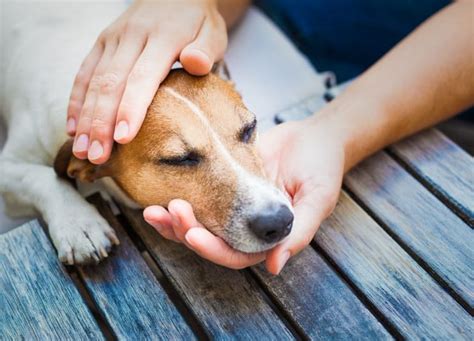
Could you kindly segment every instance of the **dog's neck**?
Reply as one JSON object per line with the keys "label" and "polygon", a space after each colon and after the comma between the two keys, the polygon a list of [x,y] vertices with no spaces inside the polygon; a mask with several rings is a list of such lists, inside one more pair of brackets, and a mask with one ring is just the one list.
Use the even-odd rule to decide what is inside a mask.
{"label": "dog's neck", "polygon": [[105,177],[98,180],[107,193],[117,202],[126,206],[132,209],[140,209],[144,207],[142,207],[128,196],[117,184],[111,177]]}

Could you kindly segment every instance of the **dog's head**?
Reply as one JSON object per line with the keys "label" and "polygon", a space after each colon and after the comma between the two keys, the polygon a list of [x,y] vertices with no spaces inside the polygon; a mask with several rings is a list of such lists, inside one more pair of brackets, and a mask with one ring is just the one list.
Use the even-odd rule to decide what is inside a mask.
{"label": "dog's head", "polygon": [[233,247],[244,252],[258,252],[271,248],[289,234],[293,219],[289,201],[284,194],[265,179],[263,169],[256,151],[256,118],[244,105],[240,96],[235,90],[232,84],[212,74],[202,77],[194,77],[178,69],[170,73],[157,92],[140,131],[134,140],[127,144],[115,146],[109,161],[105,165],[96,166],[86,161],[74,158],[71,153],[72,143],[67,141],[56,157],[55,168],[58,173],[84,181],[92,181],[105,176],[110,176],[129,198],[143,207],[154,204],[165,206],[173,199],[178,198],[190,201],[198,220]]}

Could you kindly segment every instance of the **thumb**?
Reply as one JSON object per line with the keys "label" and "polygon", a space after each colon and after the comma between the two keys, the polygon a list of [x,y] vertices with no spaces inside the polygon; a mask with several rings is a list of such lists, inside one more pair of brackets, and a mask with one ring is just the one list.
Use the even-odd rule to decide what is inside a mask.
{"label": "thumb", "polygon": [[279,274],[289,258],[297,254],[311,242],[321,223],[331,212],[334,207],[330,200],[324,200],[328,197],[320,194],[315,190],[306,196],[301,198],[294,206],[294,213],[295,217],[292,231],[289,236],[288,239],[268,252],[266,262],[266,266],[269,272],[275,275]]}
{"label": "thumb", "polygon": [[185,70],[191,74],[196,75],[204,75],[209,73],[214,63],[215,62],[223,58],[224,53],[227,46],[227,36],[225,28],[225,24],[223,20],[219,15],[214,18],[207,17],[202,26],[200,31],[194,41],[187,45],[181,52],[179,59]]}

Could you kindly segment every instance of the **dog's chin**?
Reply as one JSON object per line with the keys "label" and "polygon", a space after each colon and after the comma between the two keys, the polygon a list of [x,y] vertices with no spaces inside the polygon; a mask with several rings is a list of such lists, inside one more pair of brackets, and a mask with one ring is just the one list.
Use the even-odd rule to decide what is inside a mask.
{"label": "dog's chin", "polygon": [[228,245],[237,250],[246,253],[257,253],[266,251],[274,247],[282,242],[286,238],[281,241],[272,243],[267,243],[258,239],[247,231],[243,232],[236,232],[236,229],[231,231],[226,231],[222,234],[218,236],[223,239]]}

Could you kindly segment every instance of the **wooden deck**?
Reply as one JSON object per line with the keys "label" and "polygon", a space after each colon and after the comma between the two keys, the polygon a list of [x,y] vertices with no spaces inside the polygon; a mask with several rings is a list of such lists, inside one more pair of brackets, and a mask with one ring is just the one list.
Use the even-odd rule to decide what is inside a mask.
{"label": "wooden deck", "polygon": [[39,223],[35,220],[0,237],[0,339],[233,339],[417,339],[473,339],[474,273],[474,159],[436,130],[432,129],[392,146],[365,161],[346,176],[339,203],[333,215],[324,222],[311,245],[291,260],[280,276],[270,276],[261,265],[237,272],[211,264],[180,245],[163,239],[143,221],[140,212],[123,209],[120,215],[114,216],[108,206],[97,196],[90,198],[118,232],[121,243],[110,258],[98,266],[66,268],[58,262],[53,248]]}

